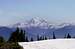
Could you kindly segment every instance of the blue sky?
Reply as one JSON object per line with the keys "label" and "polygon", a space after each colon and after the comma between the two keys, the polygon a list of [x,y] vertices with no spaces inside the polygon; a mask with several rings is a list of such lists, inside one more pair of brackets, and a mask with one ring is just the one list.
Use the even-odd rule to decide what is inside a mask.
{"label": "blue sky", "polygon": [[0,25],[5,25],[12,24],[23,21],[33,18],[38,16],[42,18],[44,18],[51,22],[56,23],[62,23],[66,22],[75,23],[75,0],[0,0]]}

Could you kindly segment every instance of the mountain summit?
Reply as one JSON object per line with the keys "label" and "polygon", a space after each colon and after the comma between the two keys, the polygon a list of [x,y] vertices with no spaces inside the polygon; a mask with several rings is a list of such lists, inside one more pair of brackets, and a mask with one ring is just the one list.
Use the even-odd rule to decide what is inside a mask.
{"label": "mountain summit", "polygon": [[22,28],[27,27],[36,27],[47,28],[51,26],[48,22],[49,21],[47,21],[44,19],[37,17],[35,18],[33,18],[28,21],[24,22],[20,23],[22,22],[14,24],[13,26],[16,27],[24,27]]}
{"label": "mountain summit", "polygon": [[69,23],[63,23],[58,25],[50,23],[45,19],[38,17],[34,17],[36,18],[33,18],[29,20],[24,22],[20,22],[13,25],[13,27],[19,27],[23,28],[27,27],[25,28],[35,27],[39,27],[44,29],[53,28],[57,29],[60,28],[67,26],[73,25]]}

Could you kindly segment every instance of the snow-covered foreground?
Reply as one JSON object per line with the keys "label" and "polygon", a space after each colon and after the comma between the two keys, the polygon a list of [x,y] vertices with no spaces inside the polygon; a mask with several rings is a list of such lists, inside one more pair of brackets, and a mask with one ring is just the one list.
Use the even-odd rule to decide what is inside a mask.
{"label": "snow-covered foreground", "polygon": [[24,49],[75,49],[75,39],[54,39],[50,40],[46,40],[42,41],[28,42],[20,42],[19,45],[23,46]]}

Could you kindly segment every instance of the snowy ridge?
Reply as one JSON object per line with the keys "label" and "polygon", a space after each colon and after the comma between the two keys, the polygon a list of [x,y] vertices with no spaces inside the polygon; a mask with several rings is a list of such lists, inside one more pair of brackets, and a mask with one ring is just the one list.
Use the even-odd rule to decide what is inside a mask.
{"label": "snowy ridge", "polygon": [[52,28],[56,28],[56,29],[65,27],[66,26],[73,26],[71,25],[75,26],[73,24],[69,23],[63,23],[61,24],[52,26],[54,27]]}
{"label": "snowy ridge", "polygon": [[33,18],[25,22],[23,22],[17,23],[12,26],[17,27],[36,27],[45,28],[49,28],[49,27],[53,25],[51,24],[49,24],[47,20],[39,18],[40,17],[35,17],[37,18]]}
{"label": "snowy ridge", "polygon": [[23,46],[24,49],[75,49],[75,39],[55,39],[51,40],[45,40],[41,41],[29,42],[19,42],[19,45]]}
{"label": "snowy ridge", "polygon": [[20,22],[13,25],[13,27],[24,27],[22,28],[27,27],[27,28],[34,27],[39,27],[44,29],[53,28],[57,29],[60,28],[71,25],[74,25],[70,23],[63,23],[58,25],[50,23],[46,20],[38,17],[34,17],[36,18],[33,18],[29,20],[24,22]]}

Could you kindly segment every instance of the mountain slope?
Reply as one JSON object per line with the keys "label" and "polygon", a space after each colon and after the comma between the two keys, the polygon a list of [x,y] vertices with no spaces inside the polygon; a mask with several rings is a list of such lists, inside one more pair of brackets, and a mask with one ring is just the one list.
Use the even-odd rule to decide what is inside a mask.
{"label": "mountain slope", "polygon": [[57,37],[63,37],[69,33],[73,38],[75,35],[75,25],[68,25],[70,26],[65,26],[61,28],[57,29],[54,31]]}
{"label": "mountain slope", "polygon": [[7,27],[1,26],[0,29],[0,36],[2,36],[7,40],[10,36],[10,35],[14,30],[15,32],[15,29]]}

